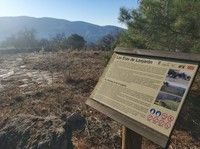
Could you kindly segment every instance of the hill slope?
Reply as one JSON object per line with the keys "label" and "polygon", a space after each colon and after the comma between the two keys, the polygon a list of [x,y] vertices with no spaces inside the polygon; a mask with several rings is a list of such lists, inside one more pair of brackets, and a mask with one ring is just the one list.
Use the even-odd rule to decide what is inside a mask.
{"label": "hill slope", "polygon": [[23,16],[19,17],[0,17],[0,41],[4,40],[12,35],[17,33],[22,30],[27,29],[27,30],[34,29],[36,32],[37,38],[41,39],[42,38],[50,38],[56,35],[56,34],[63,33],[67,36],[71,35],[70,34],[74,33],[78,34],[82,36],[89,42],[95,42],[102,38],[104,36],[108,34],[110,34],[114,35],[122,31],[124,29],[114,26],[100,26],[84,22],[78,21],[73,22],[61,19],[49,18],[36,18],[30,17]]}

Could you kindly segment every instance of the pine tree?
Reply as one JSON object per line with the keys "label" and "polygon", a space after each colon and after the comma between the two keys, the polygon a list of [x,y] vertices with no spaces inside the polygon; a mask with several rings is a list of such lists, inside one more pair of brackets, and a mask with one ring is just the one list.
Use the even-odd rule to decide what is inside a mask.
{"label": "pine tree", "polygon": [[121,35],[119,43],[121,45],[132,47],[140,48],[155,49],[175,51],[187,51],[185,52],[195,51],[200,52],[200,1],[196,0],[139,0],[139,8],[135,9],[120,8],[120,12],[119,21],[127,25],[128,29],[126,32]]}

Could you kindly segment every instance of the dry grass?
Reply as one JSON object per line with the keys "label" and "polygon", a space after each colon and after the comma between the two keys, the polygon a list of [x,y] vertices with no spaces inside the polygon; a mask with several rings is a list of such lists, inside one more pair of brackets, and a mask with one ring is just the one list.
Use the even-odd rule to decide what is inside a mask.
{"label": "dry grass", "polygon": [[[86,51],[82,52],[78,51],[73,51],[69,52],[26,54],[22,55],[23,61],[22,65],[26,65],[27,69],[31,70],[36,70],[41,72],[45,71],[49,72],[52,83],[49,85],[44,86],[43,84],[33,83],[28,86],[30,87],[20,88],[18,86],[24,84],[15,78],[11,78],[3,83],[12,85],[7,85],[3,92],[0,92],[1,99],[0,100],[0,119],[1,117],[0,128],[1,128],[6,124],[7,120],[18,114],[29,114],[37,116],[55,116],[61,118],[69,113],[75,112],[79,112],[87,118],[87,125],[85,131],[78,132],[74,134],[73,142],[77,149],[88,149],[92,148],[97,149],[108,149],[114,148],[114,144],[119,143],[121,139],[116,139],[120,132],[120,125],[93,109],[85,105],[85,101],[86,101],[97,82],[99,77],[102,73],[104,68],[105,57],[105,52]],[[200,141],[187,132],[183,131],[183,127],[179,128],[179,130],[174,132],[171,143],[171,147],[177,146],[182,148],[186,148],[189,146],[200,147]],[[145,140],[143,143],[143,148],[158,148],[158,146],[149,141]],[[194,86],[195,90],[197,90],[197,86]]]}

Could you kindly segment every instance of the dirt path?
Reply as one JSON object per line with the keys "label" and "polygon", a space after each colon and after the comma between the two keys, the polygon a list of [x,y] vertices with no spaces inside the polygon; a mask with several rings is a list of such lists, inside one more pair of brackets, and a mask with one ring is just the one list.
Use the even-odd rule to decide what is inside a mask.
{"label": "dirt path", "polygon": [[[2,57],[1,55],[0,74],[0,92],[3,91],[8,88],[12,87],[16,87],[28,92],[32,90],[28,88],[30,88],[34,85],[43,86],[51,85],[52,83],[52,75],[51,73],[47,71],[43,71],[39,70],[28,69],[23,59],[24,59],[25,55],[3,55]],[[55,78],[55,73],[54,76]]]}

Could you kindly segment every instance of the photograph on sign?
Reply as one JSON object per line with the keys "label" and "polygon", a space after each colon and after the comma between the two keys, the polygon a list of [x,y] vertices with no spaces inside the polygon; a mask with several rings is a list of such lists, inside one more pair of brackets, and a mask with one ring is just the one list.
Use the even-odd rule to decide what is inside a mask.
{"label": "photograph on sign", "polygon": [[198,66],[197,64],[180,62],[179,61],[163,60],[150,58],[146,58],[134,56],[129,56],[115,53],[112,57],[105,71],[96,86],[91,96],[92,99],[99,102],[104,105],[109,107],[146,126],[168,137],[171,132],[187,94],[190,86],[197,70]]}
{"label": "photograph on sign", "polygon": [[178,108],[178,107],[182,100],[186,90],[189,86],[190,81],[192,76],[191,72],[187,71],[173,69],[169,69],[165,79],[157,97],[156,98],[155,104],[159,105],[172,110],[176,111]]}

